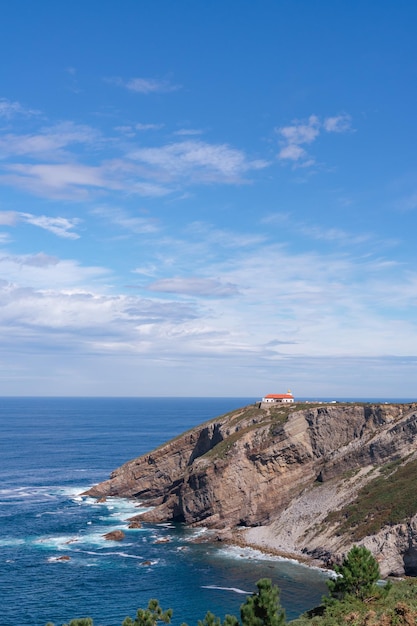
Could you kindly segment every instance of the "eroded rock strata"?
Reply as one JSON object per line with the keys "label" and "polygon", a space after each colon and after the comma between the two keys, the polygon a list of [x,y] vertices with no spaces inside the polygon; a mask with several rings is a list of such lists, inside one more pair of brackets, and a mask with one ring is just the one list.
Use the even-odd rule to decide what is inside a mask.
{"label": "eroded rock strata", "polygon": [[363,487],[379,476],[388,477],[403,463],[414,473],[417,454],[417,404],[348,404],[273,406],[248,406],[212,420],[189,431],[149,453],[126,463],[112,473],[110,479],[94,487],[86,493],[99,499],[114,496],[134,498],[152,509],[138,517],[141,521],[156,522],[172,520],[214,529],[225,536],[267,550],[307,557],[324,564],[337,560],[355,543],[366,545],[378,557],[383,575],[417,574],[417,507],[397,523],[384,524],[376,531],[357,540],[351,531],[340,530],[344,515],[329,515],[353,502]]}

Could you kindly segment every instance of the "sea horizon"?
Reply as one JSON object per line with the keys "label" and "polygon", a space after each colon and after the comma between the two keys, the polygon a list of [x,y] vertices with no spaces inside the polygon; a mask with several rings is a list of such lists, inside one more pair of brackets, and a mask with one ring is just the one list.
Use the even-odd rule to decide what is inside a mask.
{"label": "sea horizon", "polygon": [[[195,399],[215,400],[222,399],[231,400],[235,399],[240,400],[248,400],[254,402],[259,402],[262,398],[262,396],[211,395],[207,396],[195,395],[47,395],[1,394],[0,399],[5,398],[20,399],[18,398],[31,399],[66,399],[64,400],[79,399],[85,400],[92,399],[186,399],[197,400]],[[367,397],[345,396],[294,396],[294,402],[330,402],[334,401],[339,402],[393,402],[400,403],[417,402],[417,397],[387,397],[371,396]]]}

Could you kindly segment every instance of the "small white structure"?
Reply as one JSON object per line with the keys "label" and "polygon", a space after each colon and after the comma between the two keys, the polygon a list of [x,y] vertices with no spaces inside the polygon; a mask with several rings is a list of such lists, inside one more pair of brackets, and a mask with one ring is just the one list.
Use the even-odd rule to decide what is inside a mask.
{"label": "small white structure", "polygon": [[294,402],[294,398],[290,390],[285,394],[269,394],[262,398],[262,403],[292,403]]}

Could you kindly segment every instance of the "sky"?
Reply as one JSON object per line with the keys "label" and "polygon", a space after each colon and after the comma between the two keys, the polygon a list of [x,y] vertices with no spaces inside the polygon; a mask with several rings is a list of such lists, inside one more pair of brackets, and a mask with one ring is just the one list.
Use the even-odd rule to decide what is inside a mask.
{"label": "sky", "polygon": [[274,0],[133,0],[18,1],[3,3],[0,25],[0,297],[0,395],[103,396],[214,396],[255,397],[291,390],[295,397],[417,397],[417,37],[417,3],[401,0]]}

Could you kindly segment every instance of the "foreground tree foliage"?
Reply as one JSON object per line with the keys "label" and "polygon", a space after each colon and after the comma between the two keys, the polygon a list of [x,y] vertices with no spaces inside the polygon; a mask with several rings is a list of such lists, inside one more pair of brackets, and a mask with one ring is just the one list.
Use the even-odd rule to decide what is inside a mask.
{"label": "foreground tree foliage", "polygon": [[257,582],[258,591],[247,598],[246,602],[241,606],[241,620],[243,626],[281,626],[285,624],[285,612],[280,605],[280,593],[278,587],[273,585],[270,579],[264,578]]}
{"label": "foreground tree foliage", "polygon": [[[281,626],[285,624],[285,613],[279,602],[280,593],[278,587],[273,585],[270,579],[261,579],[256,583],[258,591],[251,595],[241,607],[241,614],[242,626]],[[126,617],[121,626],[156,626],[158,622],[170,624],[172,615],[172,608],[165,611],[160,607],[158,600],[154,599],[149,601],[147,609],[138,609],[134,620],[130,617]],[[220,618],[208,612],[203,620],[198,620],[198,626],[222,626]],[[89,618],[74,619],[68,624],[62,626],[93,626],[93,620]],[[224,626],[240,626],[238,618],[227,614],[223,622]],[[51,622],[45,626],[54,626]]]}
{"label": "foreground tree foliage", "polygon": [[[198,620],[198,626],[222,626],[221,619],[213,614],[209,610],[203,620]],[[235,616],[227,615],[226,616],[223,622],[223,626],[239,626],[239,621]],[[180,626],[187,626],[185,623]]]}
{"label": "foreground tree foliage", "polygon": [[129,617],[126,617],[121,626],[156,626],[157,622],[170,623],[173,611],[169,609],[165,611],[160,607],[158,600],[154,599],[150,599],[147,609],[138,608],[135,620]]}
{"label": "foreground tree foliage", "polygon": [[417,626],[417,579],[409,579],[395,582],[390,588],[388,592],[381,591],[363,601],[353,595],[347,596],[342,600],[335,600],[331,603],[310,611],[291,622],[291,626]]}
{"label": "foreground tree foliage", "polygon": [[335,566],[334,569],[338,575],[337,578],[329,580],[327,584],[333,598],[341,599],[348,595],[352,595],[362,600],[377,592],[376,582],[380,579],[380,572],[378,563],[370,551],[364,547],[354,546],[346,556],[341,566]]}
{"label": "foreground tree foliage", "polygon": [[[400,581],[382,588],[371,582],[375,575],[374,566],[367,571],[372,573],[366,578],[363,574],[363,566],[359,567],[356,558],[358,553],[356,549],[352,554],[348,554],[343,564],[338,569],[340,585],[344,577],[344,586],[340,587],[334,592],[341,596],[328,598],[323,605],[310,611],[289,623],[292,626],[417,626],[417,579],[409,579]],[[257,591],[246,599],[245,603],[241,606],[240,620],[234,616],[227,615],[223,622],[211,612],[207,613],[204,619],[198,621],[198,626],[282,626],[286,624],[284,612],[279,601],[279,589],[268,579],[261,579],[257,584]],[[160,622],[169,624],[172,616],[172,610],[163,611],[157,600],[150,600],[147,609],[139,609],[135,619],[128,617],[123,621],[123,626],[156,626]],[[75,619],[63,626],[94,626],[91,618]],[[364,581],[369,594],[362,599],[363,593],[358,591],[357,580]],[[368,554],[361,552],[361,562],[369,563]]]}

